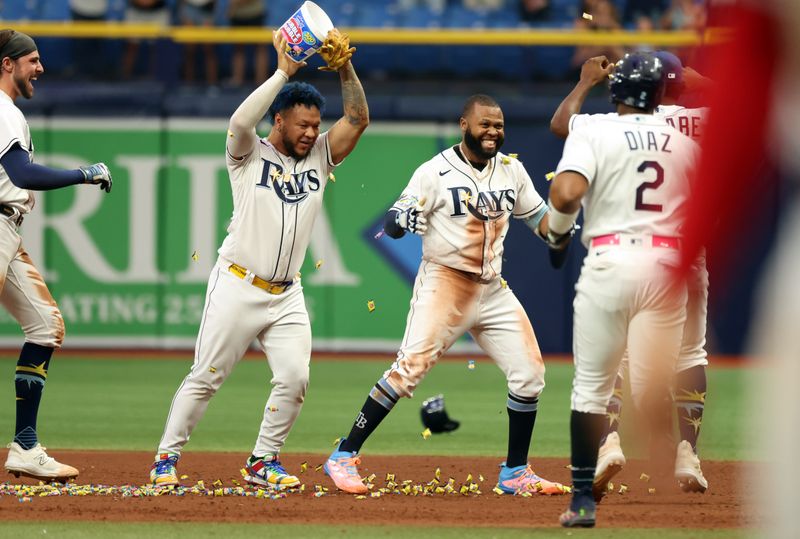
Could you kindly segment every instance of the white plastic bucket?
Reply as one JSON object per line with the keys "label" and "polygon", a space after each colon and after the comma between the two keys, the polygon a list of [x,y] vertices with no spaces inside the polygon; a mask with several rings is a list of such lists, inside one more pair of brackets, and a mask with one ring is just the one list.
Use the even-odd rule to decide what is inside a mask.
{"label": "white plastic bucket", "polygon": [[302,62],[318,51],[328,33],[333,27],[333,23],[321,7],[310,1],[306,1],[300,7],[279,29],[287,40],[287,52],[294,62]]}

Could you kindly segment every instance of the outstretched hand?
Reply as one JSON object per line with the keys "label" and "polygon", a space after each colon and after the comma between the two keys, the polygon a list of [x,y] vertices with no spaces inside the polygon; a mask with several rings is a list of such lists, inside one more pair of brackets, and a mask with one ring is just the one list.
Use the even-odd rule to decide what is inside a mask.
{"label": "outstretched hand", "polygon": [[99,185],[100,188],[110,194],[112,187],[112,178],[111,173],[108,168],[104,163],[96,163],[96,164],[80,167],[79,170],[84,174],[84,183]]}
{"label": "outstretched hand", "polygon": [[273,31],[273,44],[277,54],[277,59],[278,63],[277,68],[283,71],[290,77],[294,75],[298,70],[307,65],[305,61],[299,63],[292,60],[287,51],[287,40],[280,30]]}

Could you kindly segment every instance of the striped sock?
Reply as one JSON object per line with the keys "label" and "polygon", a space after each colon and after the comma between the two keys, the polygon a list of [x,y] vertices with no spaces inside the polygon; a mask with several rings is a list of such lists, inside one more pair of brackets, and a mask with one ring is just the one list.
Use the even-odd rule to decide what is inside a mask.
{"label": "striped sock", "polygon": [[36,427],[39,406],[43,389],[47,376],[47,371],[54,349],[26,342],[23,346],[18,361],[15,374],[16,404],[16,424],[14,441],[26,450],[33,448],[38,442]]}
{"label": "striped sock", "polygon": [[521,397],[509,392],[507,403],[507,410],[509,421],[508,452],[505,466],[511,468],[527,464],[530,445],[538,407],[538,397]]}
{"label": "striped sock", "polygon": [[384,378],[380,378],[372,389],[356,419],[347,438],[339,447],[339,451],[359,452],[363,444],[371,434],[394,407],[399,399],[399,395]]}

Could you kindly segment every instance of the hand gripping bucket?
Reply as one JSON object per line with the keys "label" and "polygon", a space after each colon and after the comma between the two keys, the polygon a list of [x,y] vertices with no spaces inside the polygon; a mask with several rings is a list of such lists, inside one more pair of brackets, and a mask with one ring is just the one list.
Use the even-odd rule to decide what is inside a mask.
{"label": "hand gripping bucket", "polygon": [[293,61],[300,63],[318,51],[328,33],[333,27],[333,23],[324,11],[312,1],[306,1],[300,7],[279,29],[287,41],[287,52]]}

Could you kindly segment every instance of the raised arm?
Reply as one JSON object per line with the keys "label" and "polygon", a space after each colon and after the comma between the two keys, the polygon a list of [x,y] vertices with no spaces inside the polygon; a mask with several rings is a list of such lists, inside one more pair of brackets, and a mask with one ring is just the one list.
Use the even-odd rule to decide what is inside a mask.
{"label": "raised arm", "polygon": [[233,159],[240,159],[253,151],[258,139],[256,131],[256,126],[264,117],[273,101],[286,82],[301,68],[307,64],[305,62],[297,63],[290,59],[286,52],[286,38],[277,30],[273,35],[273,44],[278,54],[278,66],[275,73],[248,96],[231,116],[227,142],[227,151]]}
{"label": "raised arm", "polygon": [[369,109],[363,88],[351,62],[348,61],[338,72],[340,76],[342,92],[344,114],[329,131],[328,138],[333,162],[338,163],[352,152],[362,134],[369,124]]}
{"label": "raised arm", "polygon": [[556,110],[550,122],[550,130],[557,136],[565,139],[569,133],[569,122],[571,117],[580,112],[587,96],[594,86],[603,82],[613,70],[614,64],[610,63],[605,56],[597,56],[589,59],[583,64],[579,81],[575,87],[561,103]]}

